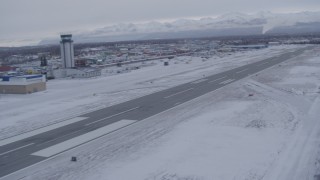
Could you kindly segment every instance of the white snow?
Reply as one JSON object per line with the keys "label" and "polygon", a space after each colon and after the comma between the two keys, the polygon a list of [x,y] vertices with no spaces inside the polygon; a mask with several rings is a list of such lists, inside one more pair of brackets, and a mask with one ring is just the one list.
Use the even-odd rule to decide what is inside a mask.
{"label": "white snow", "polygon": [[[132,162],[124,162],[118,170],[102,174],[99,179],[126,179],[130,177],[130,179],[201,179],[233,179],[237,177],[240,179],[244,179],[249,176],[258,176],[257,173],[263,173],[262,169],[267,167],[272,161],[272,153],[277,153],[274,147],[280,145],[284,135],[276,129],[261,129],[253,127],[248,128],[240,127],[236,124],[224,124],[224,121],[229,121],[239,118],[238,115],[254,104],[250,102],[235,102],[224,103],[217,110],[211,109],[211,111],[195,117],[189,121],[180,125],[171,133],[165,136],[166,141],[159,147],[154,148],[152,152]],[[142,171],[141,167],[146,167],[148,168]]]}
{"label": "white snow", "polygon": [[145,23],[125,23],[110,25],[102,28],[96,29],[86,34],[89,35],[122,35],[135,34],[140,35],[144,33],[172,32],[192,30],[196,30],[217,29],[237,27],[263,27],[263,33],[274,28],[284,26],[290,26],[294,25],[298,23],[305,23],[320,22],[320,12],[308,12],[286,13],[282,13],[260,12],[253,14],[247,14],[236,12],[231,12],[219,16],[213,17],[203,17],[199,19],[178,19],[171,22],[158,22],[154,21]]}
{"label": "white snow", "polygon": [[[163,62],[154,61],[153,65],[133,71],[110,76],[110,73],[102,72],[105,76],[94,79],[77,79],[57,80],[47,81],[47,91],[26,95],[0,95],[0,140],[9,137],[25,132],[59,122],[69,118],[126,101],[135,98],[184,83],[199,79],[207,75],[214,74],[220,72],[252,62],[276,55],[298,47],[294,46],[287,46],[283,47],[274,47],[266,49],[244,53],[241,52],[226,56],[222,58],[215,57],[204,62],[200,58],[192,57],[181,57],[174,59],[170,66],[163,66]],[[107,71],[114,72],[123,70],[127,67],[118,68],[116,69],[112,68]]]}
{"label": "white snow", "polygon": [[[54,157],[34,166],[11,175],[7,179],[60,179],[100,179],[121,180],[125,179],[136,180],[179,180],[183,179],[198,180],[207,180],[241,179],[245,180],[264,179],[312,179],[315,175],[320,174],[319,160],[320,132],[319,112],[320,106],[319,94],[320,90],[320,47],[316,48],[290,60],[224,87],[142,121],[133,124],[125,128]],[[71,112],[62,114],[66,108],[77,114],[83,106],[92,107],[91,103],[104,107],[122,101],[176,85],[181,83],[194,81],[206,75],[217,73],[233,67],[263,59],[281,52],[288,51],[288,47],[279,46],[279,49],[255,51],[246,53],[239,53],[220,59],[214,59],[204,62],[193,59],[188,65],[181,60],[175,60],[178,64],[171,63],[167,68],[161,64],[148,67],[132,72],[119,75],[87,80],[61,80],[53,81],[47,93],[33,94],[25,96],[6,95],[0,99],[2,109],[5,100],[9,107],[17,107],[22,114],[1,113],[3,128],[1,136],[5,137],[19,132],[32,129],[35,125],[21,127],[25,122],[46,124],[51,123],[64,116],[70,116]],[[49,106],[52,101],[62,107],[49,115],[59,112],[61,115],[53,118],[29,119],[38,115],[45,117],[41,112],[29,112],[23,108],[28,107],[27,103],[18,99],[32,101],[31,108],[39,108],[44,105],[49,105],[48,110],[56,106]],[[75,163],[70,161],[70,156],[77,156],[79,160]],[[78,95],[71,87],[77,87]],[[9,117],[13,119],[12,123],[7,123]],[[23,113],[30,114],[26,117],[22,117]],[[40,103],[39,107],[32,103]],[[46,96],[55,97],[51,100]]]}
{"label": "white snow", "polygon": [[[299,23],[320,23],[320,11],[310,12],[282,13],[262,12],[264,11],[253,14],[246,14],[237,12],[227,13],[219,16],[182,19],[177,19],[169,21],[152,21],[144,23],[125,23],[113,24],[100,28],[96,28],[92,30],[82,30],[74,31],[73,34],[80,37],[91,37],[93,38],[101,36],[110,36],[109,41],[120,40],[129,40],[127,36],[132,36],[131,38],[145,39],[149,34],[156,33],[181,32],[199,30],[221,30],[227,28],[263,27],[262,33],[266,33],[268,31],[278,27],[295,25]],[[39,39],[38,34],[34,37],[29,37],[33,39],[0,39],[0,46],[6,47],[9,46],[18,46],[35,45],[40,43],[44,43],[47,39],[50,42],[57,41],[56,37],[52,37],[45,35],[46,38],[43,42]],[[162,37],[161,33],[158,37]]]}

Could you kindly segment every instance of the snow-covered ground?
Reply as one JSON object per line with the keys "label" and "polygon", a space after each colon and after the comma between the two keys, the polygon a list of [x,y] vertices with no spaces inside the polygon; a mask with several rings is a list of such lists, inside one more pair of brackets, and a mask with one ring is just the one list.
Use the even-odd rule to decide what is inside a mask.
{"label": "snow-covered ground", "polygon": [[[125,69],[136,65],[129,65],[119,68],[110,68],[103,70],[103,76],[95,79],[76,79],[56,80],[48,81],[46,91],[27,95],[0,95],[0,140],[20,133],[48,125],[57,122],[62,121],[70,117],[106,107],[157,91],[169,88],[179,84],[192,81],[206,75],[213,74],[256,61],[275,55],[297,48],[296,46],[278,46],[270,48],[256,51],[235,53],[222,58],[214,57],[204,62],[200,58],[194,57],[180,57],[171,61],[169,66],[163,66],[163,62],[157,61],[150,63],[137,65],[143,66],[150,65],[128,73]],[[117,74],[117,70],[124,73]]]}
{"label": "snow-covered ground", "polygon": [[[69,151],[18,173],[16,177],[24,176],[24,179],[71,179],[150,180],[219,179],[313,179],[314,175],[320,174],[319,143],[320,126],[319,117],[320,101],[319,97],[320,85],[320,47],[316,48],[281,64],[212,92],[159,114]],[[297,46],[279,46],[262,50],[252,51],[243,53],[239,52],[223,58],[213,58],[204,62],[197,58],[183,57],[171,61],[169,67],[160,63],[127,73],[85,80],[75,79],[48,81],[48,91],[27,95],[5,95],[0,97],[0,107],[1,139],[59,121],[63,120],[75,114],[79,114],[108,106],[196,79],[201,77],[260,60],[301,47]],[[77,156],[79,160],[75,163],[70,161],[70,156]]]}

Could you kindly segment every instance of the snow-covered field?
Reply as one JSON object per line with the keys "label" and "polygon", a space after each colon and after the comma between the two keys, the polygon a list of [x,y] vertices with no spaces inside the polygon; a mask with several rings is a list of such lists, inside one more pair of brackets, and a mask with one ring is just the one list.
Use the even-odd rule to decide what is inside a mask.
{"label": "snow-covered field", "polygon": [[[313,179],[315,174],[320,174],[319,147],[320,124],[319,119],[320,100],[319,96],[320,86],[320,48],[316,47],[299,56],[252,76],[231,84],[223,88],[178,106],[170,110],[144,120],[62,154],[18,173],[16,178],[24,176],[24,179],[70,179],[153,180],[244,179]],[[182,57],[171,61],[169,66],[165,66],[160,62],[138,70],[111,76],[106,73],[104,77],[83,80],[77,79],[48,81],[48,91],[27,95],[1,95],[0,100],[0,109],[1,139],[63,120],[74,115],[105,107],[134,98],[213,74],[292,50],[302,46],[279,46],[266,49],[247,52],[240,52],[221,58],[215,57],[204,62],[199,58]],[[79,160],[75,163],[70,161],[70,156],[77,156]]]}
{"label": "snow-covered field", "polygon": [[[47,91],[26,95],[0,95],[0,140],[14,135],[50,124],[61,121],[79,114],[103,108],[115,104],[171,87],[200,78],[204,75],[214,74],[220,72],[252,62],[264,59],[283,52],[283,50],[288,51],[298,47],[294,46],[278,47],[280,46],[266,49],[244,53],[240,52],[222,58],[216,57],[204,62],[200,58],[192,57],[180,57],[170,62],[170,66],[163,66],[163,62],[155,61],[152,63],[138,65],[142,66],[151,65],[125,74],[127,66],[119,68],[109,68],[103,71],[104,76],[94,79],[78,79],[56,80],[48,81],[47,86]],[[114,75],[118,71],[123,71],[124,73]]]}

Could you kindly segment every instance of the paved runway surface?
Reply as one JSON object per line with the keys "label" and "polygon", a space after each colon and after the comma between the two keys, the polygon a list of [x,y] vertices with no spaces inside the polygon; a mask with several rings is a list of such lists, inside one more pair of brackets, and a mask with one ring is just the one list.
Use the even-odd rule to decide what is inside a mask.
{"label": "paved runway surface", "polygon": [[4,177],[19,170],[61,153],[75,147],[100,137],[136,122],[147,118],[205,94],[213,91],[233,82],[285,61],[298,55],[308,48],[304,48],[296,51],[287,53],[274,57],[233,69],[201,79],[142,97],[109,107],[89,113],[52,125],[0,141],[0,177]]}

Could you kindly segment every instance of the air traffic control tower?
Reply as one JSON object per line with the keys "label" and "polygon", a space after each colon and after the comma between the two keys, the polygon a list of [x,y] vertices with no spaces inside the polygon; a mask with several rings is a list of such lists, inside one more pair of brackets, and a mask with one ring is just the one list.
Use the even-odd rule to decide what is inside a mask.
{"label": "air traffic control tower", "polygon": [[70,34],[63,34],[65,35],[61,35],[60,48],[61,52],[62,66],[64,68],[71,68],[75,67],[74,55],[74,51],[73,44],[72,35]]}

